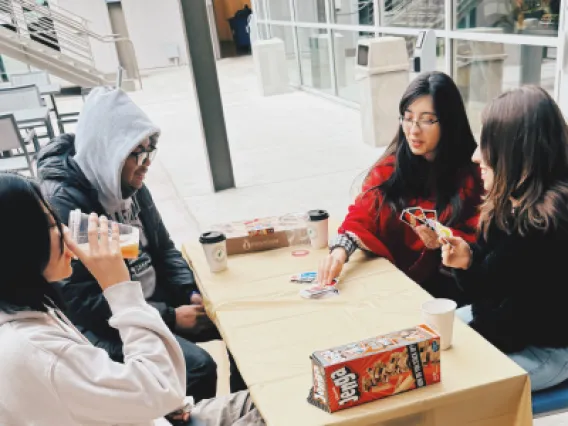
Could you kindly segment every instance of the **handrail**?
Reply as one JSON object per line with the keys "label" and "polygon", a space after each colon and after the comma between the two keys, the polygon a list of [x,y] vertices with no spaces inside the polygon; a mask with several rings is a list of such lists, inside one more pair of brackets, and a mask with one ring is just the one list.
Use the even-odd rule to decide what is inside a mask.
{"label": "handrail", "polygon": [[[36,41],[69,55],[78,62],[94,67],[94,59],[92,49],[91,40],[103,43],[127,43],[133,58],[133,69],[134,75],[130,77],[137,79],[142,88],[142,81],[135,48],[133,42],[129,38],[116,34],[102,35],[94,32],[88,28],[87,19],[56,5],[45,6],[39,5],[32,0],[0,0],[0,19],[6,27],[13,27],[13,31],[21,38],[32,38]],[[35,13],[34,20],[30,19],[29,12]]]}

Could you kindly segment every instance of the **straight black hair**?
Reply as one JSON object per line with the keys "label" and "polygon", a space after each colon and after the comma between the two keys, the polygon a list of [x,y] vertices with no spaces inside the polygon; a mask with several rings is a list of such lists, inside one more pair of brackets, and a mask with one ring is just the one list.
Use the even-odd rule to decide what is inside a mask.
{"label": "straight black hair", "polygon": [[434,196],[438,215],[450,205],[452,212],[446,224],[451,225],[460,217],[462,206],[459,191],[463,184],[463,178],[468,175],[465,171],[470,168],[470,174],[477,177],[477,184],[481,189],[481,180],[475,172],[477,166],[470,160],[477,147],[467,116],[463,100],[455,83],[447,74],[440,72],[428,72],[419,75],[408,86],[399,103],[399,112],[402,117],[412,103],[422,96],[431,96],[440,128],[440,138],[433,162],[428,162],[424,157],[413,155],[401,125],[393,140],[379,160],[379,163],[390,156],[395,155],[395,168],[391,177],[375,189],[381,191],[384,202],[390,206],[393,214],[405,208],[412,198]]}
{"label": "straight black hair", "polygon": [[[63,232],[61,223],[56,214],[46,202],[37,183],[30,179],[20,175],[11,173],[0,173],[0,222],[3,227],[2,232],[3,236],[0,246],[0,310],[6,312],[28,310],[47,311],[45,304],[59,299],[58,294],[52,284],[47,282],[43,274],[51,256],[50,222],[47,212],[51,215],[62,236]],[[63,237],[61,237],[61,255],[64,249]]]}

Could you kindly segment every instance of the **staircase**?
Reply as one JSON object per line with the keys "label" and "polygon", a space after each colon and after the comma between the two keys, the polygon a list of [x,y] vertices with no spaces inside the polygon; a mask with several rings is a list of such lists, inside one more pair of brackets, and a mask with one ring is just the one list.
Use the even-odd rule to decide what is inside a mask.
{"label": "staircase", "polygon": [[[64,80],[82,87],[93,87],[99,85],[115,84],[115,80],[95,67],[91,46],[93,40],[104,43],[127,43],[135,54],[131,41],[117,35],[100,35],[88,29],[87,21],[83,18],[55,5],[45,6],[38,5],[34,0],[0,0],[0,53],[45,71]],[[130,70],[124,82],[127,89],[133,89],[137,80],[141,86],[141,79],[137,64],[134,69]]]}

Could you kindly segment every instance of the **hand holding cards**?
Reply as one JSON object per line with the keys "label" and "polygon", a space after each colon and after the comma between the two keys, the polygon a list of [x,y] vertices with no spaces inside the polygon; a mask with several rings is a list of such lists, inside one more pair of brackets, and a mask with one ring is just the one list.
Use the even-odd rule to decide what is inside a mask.
{"label": "hand holding cards", "polygon": [[437,219],[437,214],[435,210],[422,209],[421,207],[414,207],[412,208],[408,208],[403,210],[400,216],[400,219],[412,228],[415,229],[417,226],[424,225],[433,230],[439,238],[444,239],[453,235],[453,233],[451,229],[441,224]]}

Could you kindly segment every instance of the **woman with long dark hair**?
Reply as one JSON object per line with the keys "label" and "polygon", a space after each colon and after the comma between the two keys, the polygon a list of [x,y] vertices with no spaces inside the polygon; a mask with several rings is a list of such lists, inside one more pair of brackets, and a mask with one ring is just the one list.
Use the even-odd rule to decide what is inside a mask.
{"label": "woman with long dark hair", "polygon": [[[0,221],[3,225],[0,257],[0,425],[39,425],[76,426],[85,424],[148,426],[154,424],[153,420],[174,411],[168,418],[187,425],[190,414],[184,410],[177,412],[185,401],[185,360],[178,343],[155,309],[146,303],[139,282],[132,282],[120,251],[118,226],[114,224],[111,228],[106,218],[91,214],[89,221],[89,248],[87,252],[77,246],[43,197],[37,184],[30,179],[14,174],[0,173]],[[124,363],[114,362],[103,349],[94,347],[71,323],[58,308],[58,296],[50,283],[67,278],[72,274],[71,259],[76,255],[97,280],[113,314],[109,323],[119,331],[124,344]],[[239,392],[223,397],[203,401],[192,410],[191,416],[195,423],[222,426],[237,424],[264,425],[247,392]]]}
{"label": "woman with long dark hair", "polygon": [[462,297],[450,278],[441,271],[440,248],[436,233],[423,224],[413,229],[399,219],[402,210],[409,207],[419,207],[437,212],[438,220],[468,241],[474,241],[482,190],[478,166],[471,162],[471,157],[477,146],[468,121],[464,105],[457,86],[448,75],[440,72],[430,72],[419,75],[409,86],[399,103],[400,127],[393,141],[366,177],[361,193],[350,207],[347,216],[339,229],[339,236],[330,248],[330,255],[321,262],[318,273],[322,283],[328,283],[339,274],[353,252],[359,249],[387,258],[434,296],[451,298],[461,303]]}
{"label": "woman with long dark hair", "polygon": [[525,86],[502,94],[487,106],[482,118],[483,126],[479,148],[472,159],[480,165],[486,195],[481,210],[478,241],[471,245],[459,237],[449,238],[442,248],[443,263],[453,269],[458,284],[472,300],[472,305],[459,309],[457,315],[498,348],[508,355],[530,374],[532,390],[548,388],[568,379],[568,335],[563,328],[566,304],[561,294],[565,279],[565,265],[568,258],[568,128],[560,109],[544,89],[534,86]]}

